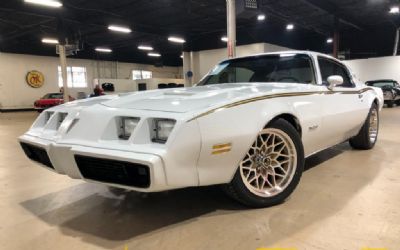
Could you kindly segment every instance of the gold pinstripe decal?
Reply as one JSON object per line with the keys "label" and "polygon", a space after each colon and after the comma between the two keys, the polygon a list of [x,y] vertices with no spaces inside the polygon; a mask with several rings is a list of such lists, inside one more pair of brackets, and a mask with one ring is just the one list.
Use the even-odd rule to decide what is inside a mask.
{"label": "gold pinstripe decal", "polygon": [[215,150],[219,150],[225,148],[229,148],[231,147],[231,143],[225,143],[227,144],[222,144],[214,145],[213,148]]}
{"label": "gold pinstripe decal", "polygon": [[214,145],[212,149],[212,153],[213,155],[225,153],[230,151],[232,147],[232,144],[230,143],[223,143],[225,144],[220,144]]}
{"label": "gold pinstripe decal", "polygon": [[224,149],[216,151],[214,151],[213,150],[212,155],[215,155],[225,153],[230,152],[231,149],[230,148],[228,149]]}
{"label": "gold pinstripe decal", "polygon": [[365,88],[358,91],[324,91],[302,92],[285,93],[277,94],[273,94],[256,97],[239,101],[216,108],[213,109],[198,115],[194,117],[186,122],[190,122],[204,116],[206,116],[215,112],[225,109],[234,107],[245,104],[262,100],[278,98],[284,97],[301,96],[322,94],[326,95],[327,94],[361,94],[370,90],[374,89],[369,87]]}

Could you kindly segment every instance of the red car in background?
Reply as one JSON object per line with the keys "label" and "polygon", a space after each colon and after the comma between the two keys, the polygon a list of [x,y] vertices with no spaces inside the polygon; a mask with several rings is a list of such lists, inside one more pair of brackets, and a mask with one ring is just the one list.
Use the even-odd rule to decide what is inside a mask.
{"label": "red car in background", "polygon": [[[43,111],[45,109],[65,103],[64,102],[63,97],[63,93],[48,93],[40,99],[34,102],[34,108],[39,112]],[[70,101],[72,101],[75,99],[71,97],[70,96]]]}

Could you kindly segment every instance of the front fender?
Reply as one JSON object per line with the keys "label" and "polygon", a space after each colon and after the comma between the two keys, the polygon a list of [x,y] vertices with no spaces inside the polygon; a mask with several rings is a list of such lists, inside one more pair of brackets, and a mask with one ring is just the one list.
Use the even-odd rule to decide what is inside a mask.
{"label": "front fender", "polygon": [[[282,114],[290,114],[297,118],[301,126],[306,126],[310,124],[316,124],[320,125],[321,119],[319,110],[320,106],[301,98],[296,100],[288,98],[260,101],[223,109],[206,115],[197,119],[200,128],[202,141],[200,154],[198,164],[199,181],[200,185],[207,185],[229,183],[232,179],[240,162],[243,158],[255,140],[259,132],[274,118]],[[308,135],[305,134],[304,140],[308,140]],[[226,150],[218,150],[222,148]]]}

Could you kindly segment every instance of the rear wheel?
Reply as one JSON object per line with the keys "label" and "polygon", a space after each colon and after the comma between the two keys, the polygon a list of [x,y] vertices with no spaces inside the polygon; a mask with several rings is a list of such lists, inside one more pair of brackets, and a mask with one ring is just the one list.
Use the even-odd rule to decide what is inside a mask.
{"label": "rear wheel", "polygon": [[225,189],[230,196],[247,206],[258,207],[263,207],[275,205],[284,201],[293,191],[299,182],[304,168],[304,152],[301,140],[299,134],[291,124],[281,118],[273,121],[264,129],[259,133],[256,140],[250,148],[246,155],[240,163],[232,182],[226,185]]}
{"label": "rear wheel", "polygon": [[376,143],[378,137],[379,127],[379,115],[378,106],[374,103],[373,103],[367,118],[363,126],[358,134],[354,137],[349,140],[350,145],[354,148],[356,149],[360,149],[365,150],[372,149]]}

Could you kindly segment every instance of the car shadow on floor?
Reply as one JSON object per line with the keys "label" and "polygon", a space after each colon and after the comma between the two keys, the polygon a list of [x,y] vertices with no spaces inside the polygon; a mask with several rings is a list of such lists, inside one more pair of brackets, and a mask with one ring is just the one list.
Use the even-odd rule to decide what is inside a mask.
{"label": "car shadow on floor", "polygon": [[324,162],[325,162],[343,153],[343,152],[352,150],[350,146],[347,142],[340,144],[330,148],[324,150],[307,158],[305,161],[304,171],[307,171],[313,168],[318,166]]}
{"label": "car shadow on floor", "polygon": [[[192,188],[149,194],[143,194],[117,189],[107,189],[102,186],[86,183],[20,203],[23,207],[42,220],[51,225],[59,227],[64,235],[81,238],[85,242],[111,249],[117,247],[142,235],[155,233],[182,227],[186,224],[190,224],[209,216],[227,215],[231,217],[230,225],[236,224],[241,213],[250,217],[265,218],[268,228],[274,228],[267,237],[272,242],[291,235],[317,221],[321,220],[334,214],[360,189],[375,177],[379,169],[379,163],[370,169],[366,178],[352,186],[347,192],[333,197],[324,195],[324,192],[336,192],[335,188],[321,182],[321,187],[318,191],[304,183],[286,203],[275,207],[263,209],[249,209],[237,203],[226,196],[218,186]],[[305,169],[309,171],[323,163],[334,158],[349,149],[348,145],[341,145],[321,152],[311,158],[307,159]],[[321,208],[312,202],[319,203],[328,202],[333,205]],[[308,192],[308,201],[304,202],[303,192]],[[77,199],[70,199],[80,193],[86,193]],[[287,219],[294,216],[295,222]],[[318,213],[313,213],[314,209],[318,209]],[[199,223],[199,228],[203,224]]]}
{"label": "car shadow on floor", "polygon": [[[176,226],[182,223],[188,223],[204,215],[220,210],[233,211],[246,209],[245,207],[228,198],[218,186],[214,186],[195,188],[189,188],[164,192],[146,194],[114,188],[95,187],[95,192],[79,200],[70,203],[66,200],[56,198],[60,195],[67,198],[92,184],[85,183],[67,190],[59,191],[71,193],[67,194],[54,193],[20,203],[24,208],[33,213],[48,224],[59,226],[65,234],[73,236],[82,235],[78,232],[99,237],[97,243],[104,247],[113,248],[116,242],[123,241],[167,227]],[[59,202],[66,203],[60,206]],[[56,208],[52,209],[53,204]],[[44,204],[49,204],[49,207]]]}

